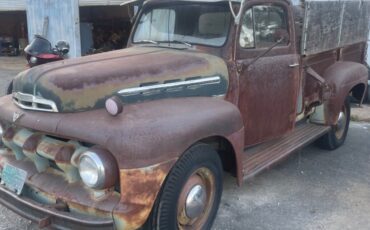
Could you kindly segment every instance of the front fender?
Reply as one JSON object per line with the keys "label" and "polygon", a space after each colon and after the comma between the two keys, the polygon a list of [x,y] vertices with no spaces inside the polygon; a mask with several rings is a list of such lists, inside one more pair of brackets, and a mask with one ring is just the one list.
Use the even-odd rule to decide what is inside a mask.
{"label": "front fender", "polygon": [[326,70],[324,74],[324,78],[329,85],[332,91],[330,98],[325,102],[325,119],[330,126],[336,124],[338,116],[344,101],[354,87],[360,84],[364,84],[364,89],[366,89],[368,80],[368,71],[365,65],[353,62],[337,62],[331,66]]}
{"label": "front fender", "polygon": [[111,116],[103,109],[77,113],[52,113],[29,111],[23,110],[14,105],[10,95],[0,98],[0,120],[12,122],[14,113],[22,114],[16,122],[18,126],[61,137],[85,142],[103,147],[110,151],[115,157],[120,168],[128,169],[145,167],[157,164],[179,156],[196,141],[212,136],[229,137],[243,128],[243,124],[240,113],[236,106],[221,99],[202,97],[167,99],[127,105],[121,114],[115,117]]}

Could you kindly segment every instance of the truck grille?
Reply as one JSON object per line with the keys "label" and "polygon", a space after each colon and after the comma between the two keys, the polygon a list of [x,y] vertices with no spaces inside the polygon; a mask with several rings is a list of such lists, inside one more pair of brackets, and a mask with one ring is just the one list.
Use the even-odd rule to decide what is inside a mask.
{"label": "truck grille", "polygon": [[11,150],[17,160],[30,159],[34,164],[39,173],[45,172],[49,169],[53,169],[58,171],[63,174],[69,183],[73,183],[80,180],[79,174],[77,166],[78,164],[77,160],[79,155],[83,152],[87,150],[87,147],[83,146],[76,142],[60,139],[45,135],[23,128],[17,129],[13,127],[9,127],[4,133],[3,140],[4,145]]}
{"label": "truck grille", "polygon": [[13,100],[16,105],[23,109],[39,111],[50,112],[58,112],[57,106],[56,105],[53,101],[38,97],[30,94],[26,94],[18,92],[17,92],[13,94]]}

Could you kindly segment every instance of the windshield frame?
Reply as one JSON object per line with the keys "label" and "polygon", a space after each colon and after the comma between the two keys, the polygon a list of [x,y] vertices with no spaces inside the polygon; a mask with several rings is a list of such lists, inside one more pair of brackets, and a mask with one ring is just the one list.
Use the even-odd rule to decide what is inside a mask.
{"label": "windshield frame", "polygon": [[[149,45],[155,47],[169,47],[171,48],[170,44],[182,44],[177,42],[159,41],[160,44],[157,45],[150,43],[135,42],[134,39],[137,30],[139,25],[140,20],[144,13],[157,8],[173,6],[174,5],[206,5],[215,6],[215,4],[221,5],[219,6],[225,5],[226,8],[229,9],[229,6],[227,1],[223,2],[224,1],[216,2],[199,2],[187,1],[189,2],[181,1],[173,1],[175,2],[167,3],[169,2],[161,3],[149,4],[144,4],[136,18],[130,38],[130,43],[133,45]],[[230,22],[225,35],[225,39],[224,43],[220,45],[216,45],[200,43],[185,41],[183,41],[190,44],[193,46],[200,46],[216,48],[222,48],[228,43],[231,29],[234,23],[234,19],[231,12],[230,13],[230,18],[231,16]]]}

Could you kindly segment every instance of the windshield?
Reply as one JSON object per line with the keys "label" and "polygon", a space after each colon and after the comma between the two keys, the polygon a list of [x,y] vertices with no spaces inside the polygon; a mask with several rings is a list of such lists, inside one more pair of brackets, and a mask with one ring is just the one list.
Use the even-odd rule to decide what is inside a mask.
{"label": "windshield", "polygon": [[218,4],[214,5],[206,4],[177,4],[171,6],[151,8],[143,12],[137,26],[133,39],[133,43],[150,43],[173,42],[187,44],[196,44],[214,46],[222,46],[226,41],[231,19],[231,13],[227,4]]}
{"label": "windshield", "polygon": [[52,53],[51,45],[49,41],[41,36],[39,35],[35,35],[34,39],[31,42],[25,49],[24,51],[28,54],[34,56],[36,56],[40,54],[45,54]]}

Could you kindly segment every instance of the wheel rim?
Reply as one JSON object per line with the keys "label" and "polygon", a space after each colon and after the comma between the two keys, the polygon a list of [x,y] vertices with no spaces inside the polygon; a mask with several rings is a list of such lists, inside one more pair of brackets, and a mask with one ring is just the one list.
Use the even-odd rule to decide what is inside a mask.
{"label": "wheel rim", "polygon": [[180,194],[178,202],[177,216],[178,224],[179,229],[200,229],[206,222],[209,216],[214,201],[215,195],[215,176],[209,169],[205,168],[199,168],[191,175],[185,184]]}
{"label": "wheel rim", "polygon": [[341,112],[339,114],[336,126],[335,127],[335,135],[337,139],[341,139],[342,138],[344,134],[346,129],[347,117],[347,111],[345,106],[343,106]]}

